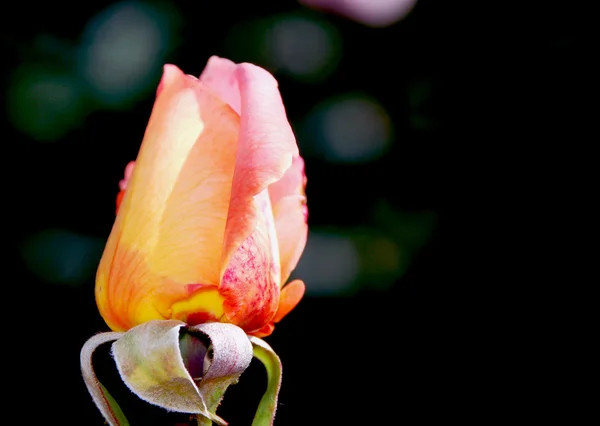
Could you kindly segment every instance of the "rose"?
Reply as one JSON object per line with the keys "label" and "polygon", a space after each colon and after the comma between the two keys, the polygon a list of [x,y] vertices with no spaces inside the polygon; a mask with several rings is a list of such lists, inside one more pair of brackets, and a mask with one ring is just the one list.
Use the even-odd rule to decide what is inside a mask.
{"label": "rose", "polygon": [[417,0],[299,0],[301,4],[326,11],[330,11],[369,26],[376,27],[385,27],[393,24],[410,13],[415,6]]}
{"label": "rose", "polygon": [[304,293],[304,283],[297,279],[284,286],[304,249],[307,235],[304,163],[299,154],[294,135],[288,122],[276,80],[265,69],[249,64],[235,64],[227,59],[211,57],[199,79],[182,73],[176,66],[166,64],[151,115],[136,162],[128,165],[117,201],[118,212],[97,271],[96,284],[96,300],[100,313],[110,328],[121,332],[152,319],[177,319],[192,325],[205,322],[228,322],[240,327],[249,335],[266,336],[272,333],[275,324],[298,304]]}

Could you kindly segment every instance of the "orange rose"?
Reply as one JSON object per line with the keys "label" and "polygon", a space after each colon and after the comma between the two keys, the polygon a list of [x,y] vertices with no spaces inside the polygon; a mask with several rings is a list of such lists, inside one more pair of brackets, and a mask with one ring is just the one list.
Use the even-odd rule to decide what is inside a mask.
{"label": "orange rose", "polygon": [[118,213],[99,266],[96,282],[96,299],[99,310],[109,327],[116,331],[123,331],[153,319],[178,319],[191,325],[216,321],[232,323],[242,328],[247,334],[261,337],[271,334],[276,323],[295,307],[304,294],[304,282],[296,280],[284,286],[297,263],[306,243],[307,229],[304,164],[287,118],[276,81],[266,70],[250,64],[236,64],[226,59],[212,57],[199,79],[184,74],[175,66],[166,64],[153,109],[135,165],[128,165],[117,201]]}

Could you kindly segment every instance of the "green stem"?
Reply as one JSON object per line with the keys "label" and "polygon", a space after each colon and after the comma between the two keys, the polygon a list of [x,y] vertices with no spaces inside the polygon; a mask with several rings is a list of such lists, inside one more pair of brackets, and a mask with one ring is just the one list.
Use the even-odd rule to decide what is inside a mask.
{"label": "green stem", "polygon": [[195,416],[196,418],[197,426],[212,426],[213,424],[212,420],[200,414],[199,414]]}

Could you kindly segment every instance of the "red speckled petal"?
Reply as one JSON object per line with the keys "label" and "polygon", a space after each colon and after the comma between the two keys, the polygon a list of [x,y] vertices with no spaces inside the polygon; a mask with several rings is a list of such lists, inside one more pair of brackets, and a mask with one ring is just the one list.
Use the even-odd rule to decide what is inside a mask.
{"label": "red speckled petal", "polygon": [[224,312],[227,320],[238,325],[250,334],[260,329],[270,322],[278,309],[279,297],[279,280],[280,274],[278,248],[276,238],[274,221],[268,192],[265,190],[254,198],[259,214],[256,228],[251,234],[234,253],[223,276],[220,288],[221,294],[225,297]]}
{"label": "red speckled petal", "polygon": [[296,307],[304,295],[305,291],[305,286],[303,281],[299,280],[295,280],[284,286],[281,292],[279,306],[277,312],[270,322],[259,329],[250,334],[257,337],[265,337],[271,335],[275,328],[275,324],[282,320],[287,314]]}

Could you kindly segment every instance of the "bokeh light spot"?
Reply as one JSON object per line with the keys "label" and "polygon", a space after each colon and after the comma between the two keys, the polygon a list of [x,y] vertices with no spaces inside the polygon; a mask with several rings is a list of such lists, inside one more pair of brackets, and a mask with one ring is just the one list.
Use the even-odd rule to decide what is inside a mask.
{"label": "bokeh light spot", "polygon": [[321,296],[349,294],[353,289],[353,285],[359,271],[359,253],[353,241],[343,235],[322,231],[310,231],[305,250],[293,275],[303,280],[307,287],[307,295]]}
{"label": "bokeh light spot", "polygon": [[320,80],[330,73],[339,60],[341,39],[334,27],[325,22],[298,16],[286,16],[274,22],[270,32],[271,36],[269,46],[271,51],[272,65],[275,69],[297,78],[311,80]]}
{"label": "bokeh light spot", "polygon": [[[233,27],[227,41],[230,57],[236,60],[255,62],[267,68],[275,74],[288,76],[304,83],[319,83],[329,76],[336,68],[340,60],[342,52],[342,38],[337,28],[327,21],[312,14],[296,14],[292,13],[273,16],[268,18],[244,22]],[[239,52],[244,52],[244,57],[239,56]]]}
{"label": "bokeh light spot", "polygon": [[374,99],[361,95],[344,95],[344,96],[322,102],[307,116],[304,134],[308,136],[302,138],[301,143],[314,155],[321,156],[329,161],[338,162],[360,163],[374,160],[384,154],[391,144],[393,136],[392,122],[386,110]]}
{"label": "bokeh light spot", "polygon": [[113,4],[93,17],[84,29],[78,55],[80,71],[85,81],[89,83],[91,92],[100,103],[115,107],[127,104],[142,94],[154,83],[162,69],[163,64],[174,36],[175,23],[177,19],[175,12],[160,3],[152,4],[135,1],[125,1]]}
{"label": "bokeh light spot", "polygon": [[80,88],[75,80],[65,72],[34,65],[23,65],[14,70],[11,76],[7,94],[7,112],[10,120],[17,129],[40,142],[53,142],[59,140],[74,127],[79,124],[85,113],[82,103]]}
{"label": "bokeh light spot", "polygon": [[86,283],[93,284],[94,275],[105,243],[104,239],[79,234],[63,229],[46,229],[25,239],[21,247],[21,253],[25,263],[32,273],[45,281],[56,284],[80,285]]}

